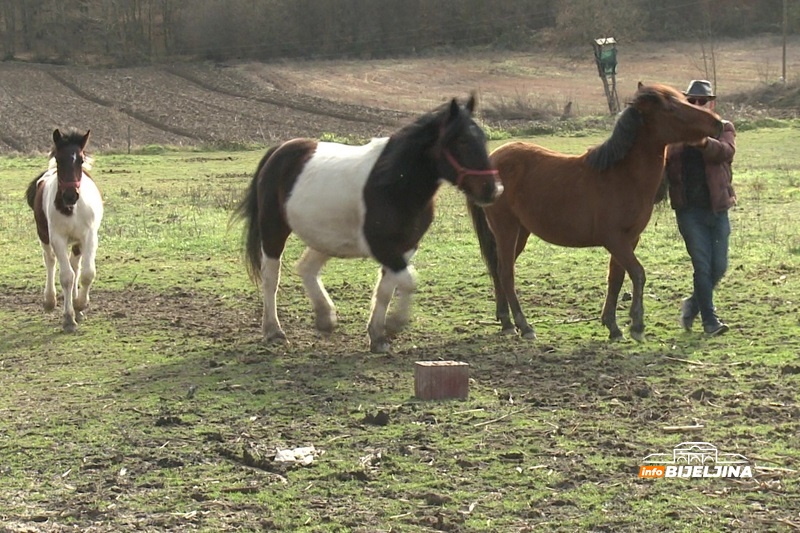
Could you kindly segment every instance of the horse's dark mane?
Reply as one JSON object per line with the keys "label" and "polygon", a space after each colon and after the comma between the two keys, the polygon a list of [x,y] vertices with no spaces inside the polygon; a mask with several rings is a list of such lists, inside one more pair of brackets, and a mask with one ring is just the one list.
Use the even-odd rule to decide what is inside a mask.
{"label": "horse's dark mane", "polygon": [[611,136],[603,143],[588,150],[586,158],[586,162],[595,170],[600,172],[605,171],[625,157],[633,146],[643,121],[641,114],[635,107],[629,105],[619,116]]}
{"label": "horse's dark mane", "polygon": [[[442,127],[450,108],[449,102],[423,115],[413,122],[403,127],[391,136],[373,171],[379,178],[376,183],[387,185],[399,182],[419,173],[414,167],[418,164],[419,158],[417,154],[432,147],[439,135],[438,128]],[[456,131],[463,126],[463,121],[467,119],[467,112],[460,108],[458,116],[452,120],[443,136],[445,142]]]}

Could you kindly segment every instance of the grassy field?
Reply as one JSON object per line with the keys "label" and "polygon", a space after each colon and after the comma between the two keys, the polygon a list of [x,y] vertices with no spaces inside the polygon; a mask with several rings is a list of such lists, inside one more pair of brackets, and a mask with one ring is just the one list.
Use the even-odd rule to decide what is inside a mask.
{"label": "grassy field", "polygon": [[[646,342],[609,342],[598,318],[605,289],[606,252],[552,247],[532,238],[517,265],[520,299],[539,336],[535,343],[498,335],[491,290],[462,198],[449,187],[441,191],[437,219],[415,259],[419,288],[412,325],[395,340],[391,356],[369,355],[365,329],[376,264],[368,260],[331,261],[322,276],[340,314],[340,328],[328,339],[314,333],[312,312],[293,269],[285,268],[277,303],[289,345],[264,346],[260,338],[260,294],[247,277],[241,253],[241,226],[228,220],[263,152],[171,152],[154,149],[139,155],[97,154],[93,173],[106,201],[92,306],[74,336],[60,333],[60,313],[45,314],[41,307],[44,267],[24,189],[46,164],[42,157],[0,158],[0,321],[0,529],[11,531],[256,530],[313,531],[730,531],[776,531],[800,528],[800,221],[800,152],[800,129],[791,126],[740,132],[734,174],[740,204],[733,210],[730,267],[715,301],[732,331],[714,340],[682,332],[677,323],[680,300],[690,291],[691,268],[669,207],[658,207],[637,252],[648,274],[645,299]],[[752,479],[639,479],[639,466],[649,453],[668,453],[683,441],[705,441],[751,459]],[[413,362],[428,359],[456,359],[471,363],[470,399],[457,402],[421,402],[413,398]],[[576,153],[605,139],[607,131],[589,135],[532,139],[554,149]],[[314,462],[305,466],[274,462],[275,451],[314,445]],[[283,262],[290,268],[302,247],[293,237]],[[621,323],[627,323],[627,301],[618,312]]]}

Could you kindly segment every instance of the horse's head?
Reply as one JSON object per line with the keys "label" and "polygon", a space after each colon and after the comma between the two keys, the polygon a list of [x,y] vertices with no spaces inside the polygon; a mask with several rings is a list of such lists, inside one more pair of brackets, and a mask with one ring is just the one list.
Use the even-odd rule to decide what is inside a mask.
{"label": "horse's head", "polygon": [[76,204],[80,196],[80,187],[85,157],[84,150],[90,135],[90,129],[84,135],[77,132],[70,132],[65,135],[61,133],[59,129],[55,129],[53,133],[54,148],[51,155],[56,161],[58,189],[64,203],[68,207]]}
{"label": "horse's head", "polygon": [[461,107],[454,98],[443,112],[439,128],[435,151],[440,175],[455,185],[476,203],[482,205],[490,204],[502,193],[503,187],[497,171],[493,168],[488,156],[485,133],[475,122],[472,117],[475,106],[475,98],[473,94],[466,105]]}
{"label": "horse's head", "polygon": [[640,82],[633,101],[630,105],[640,112],[646,125],[649,125],[649,134],[660,143],[667,144],[682,142],[696,142],[708,137],[718,137],[722,130],[722,122],[717,114],[707,109],[690,104],[682,93],[670,87],[663,85],[644,85]]}

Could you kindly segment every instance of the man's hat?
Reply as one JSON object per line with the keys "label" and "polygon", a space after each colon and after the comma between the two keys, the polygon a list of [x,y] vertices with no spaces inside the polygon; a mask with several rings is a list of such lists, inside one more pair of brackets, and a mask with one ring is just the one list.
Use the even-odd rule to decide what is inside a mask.
{"label": "man's hat", "polygon": [[713,92],[712,86],[710,82],[706,80],[692,80],[684,93],[687,97],[691,96],[696,97],[702,97],[710,99],[715,99],[716,97]]}

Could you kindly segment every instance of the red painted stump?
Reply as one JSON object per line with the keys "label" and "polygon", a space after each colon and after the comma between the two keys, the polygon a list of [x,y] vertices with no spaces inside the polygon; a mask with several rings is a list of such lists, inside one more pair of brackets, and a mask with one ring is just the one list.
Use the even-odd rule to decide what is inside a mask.
{"label": "red painted stump", "polygon": [[456,399],[467,399],[469,391],[469,365],[463,362],[451,361],[419,361],[415,363],[414,376],[416,398],[423,400]]}

